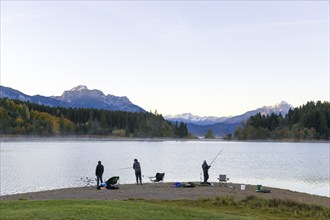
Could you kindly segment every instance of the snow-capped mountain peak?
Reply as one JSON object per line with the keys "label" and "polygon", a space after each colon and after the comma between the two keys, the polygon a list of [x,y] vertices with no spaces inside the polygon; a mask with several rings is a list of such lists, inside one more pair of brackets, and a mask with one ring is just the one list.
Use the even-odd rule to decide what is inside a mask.
{"label": "snow-capped mountain peak", "polygon": [[181,113],[183,114],[171,115],[167,115],[163,117],[166,119],[172,121],[181,121],[187,123],[194,123],[202,125],[212,124],[221,122],[227,119],[227,117],[223,117],[207,116],[198,116],[194,115],[191,113]]}
{"label": "snow-capped mountain peak", "polygon": [[189,113],[184,113],[182,114],[178,114],[173,117],[178,118],[180,118],[188,120],[199,120],[203,117],[195,116],[193,114]]}
{"label": "snow-capped mountain peak", "polygon": [[291,108],[293,109],[294,107],[290,104],[284,101],[281,101],[281,102],[271,106],[263,106],[262,108],[256,109],[263,115],[265,115],[273,113],[280,113],[285,115],[289,110]]}
{"label": "snow-capped mountain peak", "polygon": [[281,103],[277,103],[274,107],[273,105],[273,109],[282,110],[284,110],[288,108],[294,108],[292,105],[284,101],[279,102]]}
{"label": "snow-capped mountain peak", "polygon": [[79,85],[75,87],[70,90],[71,91],[78,91],[87,90],[88,89],[87,86],[83,85]]}

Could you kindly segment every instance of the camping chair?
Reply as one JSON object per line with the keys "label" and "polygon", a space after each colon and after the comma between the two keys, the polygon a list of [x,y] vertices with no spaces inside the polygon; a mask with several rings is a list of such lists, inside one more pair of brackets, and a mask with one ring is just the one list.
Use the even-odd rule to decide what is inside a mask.
{"label": "camping chair", "polygon": [[155,182],[163,182],[165,173],[156,173],[155,177],[149,177],[150,181]]}
{"label": "camping chair", "polygon": [[227,187],[227,181],[230,179],[226,177],[226,174],[220,174],[218,179],[219,181],[219,187],[221,184],[225,184]]}
{"label": "camping chair", "polygon": [[115,177],[112,177],[106,181],[106,188],[109,189],[119,189],[118,183],[119,177],[117,176],[113,176]]}

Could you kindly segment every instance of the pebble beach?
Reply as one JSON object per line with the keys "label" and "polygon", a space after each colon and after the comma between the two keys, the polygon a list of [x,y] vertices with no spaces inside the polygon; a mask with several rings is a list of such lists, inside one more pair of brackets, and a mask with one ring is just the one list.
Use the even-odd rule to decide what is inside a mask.
{"label": "pebble beach", "polygon": [[213,183],[212,186],[201,186],[198,182],[194,188],[176,187],[174,183],[147,183],[142,185],[128,184],[120,185],[118,190],[109,190],[103,187],[98,191],[95,186],[91,186],[72,188],[68,188],[45,191],[10,195],[0,196],[0,201],[9,200],[49,200],[72,199],[84,199],[107,200],[120,200],[135,199],[158,200],[193,200],[205,198],[213,198],[225,196],[230,196],[238,200],[244,199],[248,196],[254,196],[269,199],[275,199],[288,200],[308,204],[312,204],[330,207],[330,197],[314,195],[282,189],[267,187],[264,188],[272,192],[266,193],[256,192],[256,185],[245,185],[245,190],[241,190],[241,184],[230,183],[226,186],[219,186],[218,183]]}

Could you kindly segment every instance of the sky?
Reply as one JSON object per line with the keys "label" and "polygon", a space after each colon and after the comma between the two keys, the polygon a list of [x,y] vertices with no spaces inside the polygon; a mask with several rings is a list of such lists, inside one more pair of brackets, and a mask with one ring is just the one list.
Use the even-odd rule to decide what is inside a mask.
{"label": "sky", "polygon": [[85,85],[90,89],[97,89],[116,96],[126,96],[134,103],[148,111],[156,111],[164,115],[186,113],[202,116],[232,116],[267,105],[273,105],[283,100],[297,107],[309,101],[329,101],[329,1],[198,1],[1,1],[1,85],[16,89],[28,95],[58,96],[78,85]]}

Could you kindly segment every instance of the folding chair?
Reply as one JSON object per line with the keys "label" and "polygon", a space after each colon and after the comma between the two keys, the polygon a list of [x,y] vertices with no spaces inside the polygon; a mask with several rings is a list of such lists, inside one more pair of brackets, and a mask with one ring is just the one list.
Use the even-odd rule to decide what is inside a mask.
{"label": "folding chair", "polygon": [[222,183],[223,184],[227,186],[227,181],[230,179],[226,177],[226,174],[220,174],[218,179],[219,181],[219,187]]}
{"label": "folding chair", "polygon": [[106,184],[106,188],[109,189],[119,189],[118,183],[119,179],[119,178],[118,176],[114,176],[107,180]]}
{"label": "folding chair", "polygon": [[165,174],[166,173],[156,173],[155,177],[149,177],[150,181],[155,182],[163,182]]}

